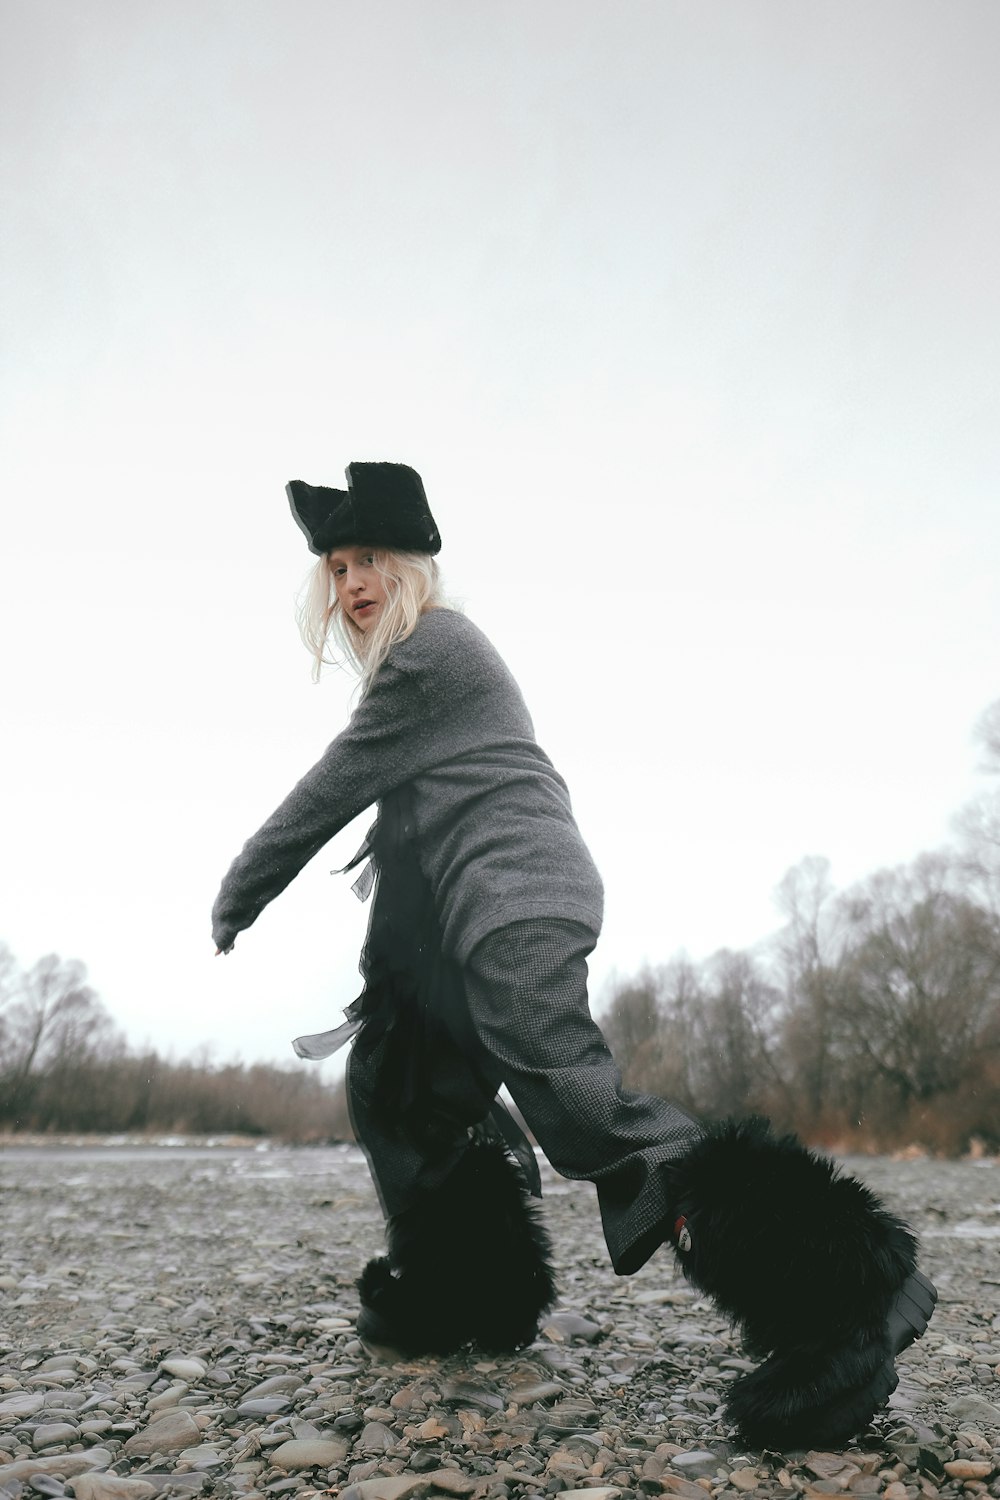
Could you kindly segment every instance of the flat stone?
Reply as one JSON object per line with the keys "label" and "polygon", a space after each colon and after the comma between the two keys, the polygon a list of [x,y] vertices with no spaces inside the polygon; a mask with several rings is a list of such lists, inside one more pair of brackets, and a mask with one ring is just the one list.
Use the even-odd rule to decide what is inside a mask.
{"label": "flat stone", "polygon": [[685,1477],[713,1477],[720,1465],[720,1460],[717,1455],[707,1450],[693,1450],[674,1455],[670,1460],[672,1465],[683,1472]]}
{"label": "flat stone", "polygon": [[207,1367],[204,1362],[199,1359],[178,1357],[161,1361],[159,1370],[184,1381],[198,1381],[206,1375]]}
{"label": "flat stone", "polygon": [[961,1421],[974,1421],[994,1425],[1000,1424],[1000,1407],[982,1398],[972,1395],[964,1395],[949,1402],[947,1409],[949,1416]]}
{"label": "flat stone", "polygon": [[678,1476],[664,1475],[660,1481],[663,1491],[668,1494],[679,1496],[683,1500],[705,1500],[708,1492],[698,1484]]}
{"label": "flat stone", "polygon": [[37,1425],[32,1435],[32,1445],[37,1451],[53,1445],[70,1443],[79,1439],[79,1431],[77,1427],[63,1422],[47,1422]]}
{"label": "flat stone", "polygon": [[178,1452],[200,1440],[201,1428],[188,1411],[178,1406],[157,1414],[147,1427],[137,1432],[124,1443],[124,1452],[131,1456],[149,1456],[155,1453]]}
{"label": "flat stone", "polygon": [[554,1400],[565,1394],[565,1386],[555,1381],[532,1381],[522,1385],[517,1385],[511,1388],[509,1393],[510,1399],[521,1406]]}
{"label": "flat stone", "polygon": [[146,1471],[143,1475],[143,1480],[152,1486],[156,1495],[168,1489],[172,1495],[174,1492],[198,1494],[203,1488],[205,1477],[202,1471]]}
{"label": "flat stone", "polygon": [[81,1391],[67,1391],[59,1390],[46,1392],[45,1401],[45,1408],[62,1409],[77,1411],[87,1403],[88,1397],[86,1393]]}
{"label": "flat stone", "polygon": [[251,1399],[241,1402],[237,1408],[238,1416],[265,1417],[282,1414],[290,1410],[292,1404],[287,1396],[270,1396],[257,1399]]}
{"label": "flat stone", "polygon": [[843,1475],[845,1469],[850,1468],[852,1474],[859,1472],[858,1467],[841,1455],[825,1452],[811,1451],[802,1462],[806,1471],[818,1479],[829,1479]]}
{"label": "flat stone", "polygon": [[288,1440],[272,1450],[270,1456],[273,1463],[285,1469],[302,1469],[316,1467],[327,1467],[342,1462],[348,1451],[348,1442],[337,1438],[305,1438]]}
{"label": "flat stone", "polygon": [[177,1405],[183,1396],[187,1395],[190,1389],[189,1385],[184,1382],[179,1382],[148,1400],[146,1410],[154,1412],[164,1410]]}
{"label": "flat stone", "polygon": [[556,1342],[578,1338],[591,1343],[601,1334],[601,1325],[574,1312],[565,1311],[550,1314],[546,1319],[541,1330],[542,1334]]}
{"label": "flat stone", "polygon": [[14,1417],[19,1418],[30,1417],[42,1409],[45,1401],[44,1393],[22,1391],[14,1394],[0,1401],[0,1418]]}
{"label": "flat stone", "polygon": [[42,1474],[32,1476],[28,1483],[30,1489],[38,1495],[52,1497],[60,1497],[65,1495],[65,1485],[62,1479],[47,1475]]}
{"label": "flat stone", "polygon": [[140,1478],[121,1477],[110,1474],[99,1474],[87,1473],[74,1479],[74,1489],[77,1500],[150,1500],[156,1493],[155,1486]]}
{"label": "flat stone", "polygon": [[445,1468],[432,1471],[425,1477],[431,1478],[435,1490],[457,1496],[466,1496],[479,1487],[479,1482],[476,1477],[468,1475],[456,1469]]}
{"label": "flat stone", "polygon": [[944,1472],[951,1478],[965,1480],[979,1480],[986,1479],[993,1471],[994,1467],[993,1463],[985,1460],[955,1460],[944,1463]]}
{"label": "flat stone", "polygon": [[107,1449],[94,1448],[83,1454],[70,1454],[24,1459],[0,1466],[0,1487],[12,1480],[27,1481],[38,1474],[57,1474],[69,1478],[94,1470],[106,1469],[112,1463],[112,1455]]}
{"label": "flat stone", "polygon": [[304,1383],[299,1375],[275,1375],[264,1380],[246,1392],[243,1397],[243,1403],[267,1397],[272,1397],[278,1394],[286,1394],[299,1388]]}
{"label": "flat stone", "polygon": [[371,1421],[366,1423],[357,1441],[357,1449],[358,1453],[374,1454],[386,1452],[397,1443],[396,1434],[381,1422]]}
{"label": "flat stone", "polygon": [[441,1391],[441,1399],[448,1404],[477,1408],[488,1413],[502,1411],[505,1402],[496,1392],[481,1384],[468,1380],[459,1379],[446,1382]]}
{"label": "flat stone", "polygon": [[[356,1482],[341,1492],[340,1500],[403,1500],[407,1497],[443,1487],[438,1482],[444,1475],[444,1482],[451,1485],[449,1493],[469,1494],[476,1488],[476,1480],[455,1470],[437,1470],[422,1474],[406,1473],[394,1476],[376,1476]],[[454,1487],[464,1480],[466,1488],[459,1490]]]}

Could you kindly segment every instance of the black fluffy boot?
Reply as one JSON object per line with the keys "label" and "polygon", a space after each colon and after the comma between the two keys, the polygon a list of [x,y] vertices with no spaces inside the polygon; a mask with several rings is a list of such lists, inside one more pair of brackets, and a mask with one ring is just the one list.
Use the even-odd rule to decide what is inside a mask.
{"label": "black fluffy boot", "polygon": [[403,1355],[448,1354],[472,1344],[485,1350],[510,1351],[534,1340],[539,1317],[554,1301],[555,1287],[549,1256],[549,1242],[518,1165],[497,1139],[472,1141],[458,1165],[438,1189],[421,1193],[410,1207],[390,1219],[387,1230],[388,1256],[369,1261],[357,1283],[363,1307],[358,1325],[359,1337],[371,1344],[388,1346]]}
{"label": "black fluffy boot", "polygon": [[739,1326],[751,1351],[765,1362],[730,1386],[725,1412],[749,1443],[778,1449],[839,1443],[859,1432],[885,1403],[897,1383],[893,1357],[924,1331],[937,1298],[932,1285],[916,1271],[914,1237],[906,1226],[885,1210],[874,1193],[826,1158],[805,1149],[794,1136],[774,1137],[766,1120],[752,1119],[713,1126],[669,1172],[675,1211],[673,1242],[686,1276]]}

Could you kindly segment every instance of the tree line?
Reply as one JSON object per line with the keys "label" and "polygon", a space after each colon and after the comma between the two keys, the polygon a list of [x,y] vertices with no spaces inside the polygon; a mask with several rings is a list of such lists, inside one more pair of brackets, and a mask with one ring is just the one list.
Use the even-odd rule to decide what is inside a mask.
{"label": "tree line", "polygon": [[[887,1149],[913,1143],[946,1153],[962,1153],[975,1144],[1000,1151],[1000,699],[985,713],[978,730],[988,789],[958,817],[956,845],[837,891],[826,859],[809,857],[787,872],[776,893],[784,924],[775,935],[748,951],[723,950],[700,964],[681,956],[614,982],[602,1023],[629,1086],[665,1095],[703,1118],[758,1111],[815,1143],[850,1149]],[[49,954],[25,972],[0,944],[0,1129],[43,1132],[251,1134],[304,1143],[352,1139],[343,1086],[326,1086],[306,1067],[172,1060],[130,1048],[91,986],[82,963]]]}
{"label": "tree line", "polygon": [[877,872],[847,891],[834,890],[827,860],[812,856],[789,870],[775,893],[784,924],[774,936],[749,951],[721,951],[700,965],[681,957],[615,982],[603,1024],[628,1085],[668,1096],[699,1115],[712,1117],[757,1110],[814,1143],[857,1149],[890,1149],[913,1143],[948,1154],[1000,1146],[1000,700],[986,712],[977,731],[991,784],[956,820],[957,841],[950,850],[923,854],[907,866]]}
{"label": "tree line", "polygon": [[133,1051],[88,982],[84,964],[49,954],[27,971],[20,969],[7,949],[0,945],[0,1128],[15,1132],[130,1134],[252,1135],[302,1144],[353,1139],[343,1089],[324,1085],[311,1070],[298,1066],[213,1064],[208,1056],[176,1062],[153,1051]]}

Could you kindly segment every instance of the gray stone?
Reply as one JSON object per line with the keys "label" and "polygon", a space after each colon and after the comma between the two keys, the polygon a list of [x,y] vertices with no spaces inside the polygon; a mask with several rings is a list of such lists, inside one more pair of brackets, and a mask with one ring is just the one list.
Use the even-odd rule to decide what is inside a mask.
{"label": "gray stone", "polygon": [[287,1412],[291,1409],[292,1404],[288,1397],[271,1396],[257,1399],[253,1399],[241,1402],[237,1408],[238,1415],[242,1417],[265,1417],[272,1416]]}
{"label": "gray stone", "polygon": [[74,1480],[74,1489],[77,1500],[150,1500],[156,1492],[155,1486],[140,1478],[121,1477],[109,1474],[83,1474]]}
{"label": "gray stone", "polygon": [[509,1392],[509,1398],[520,1406],[550,1401],[565,1394],[565,1387],[562,1383],[540,1380],[512,1386]]}
{"label": "gray stone", "polygon": [[245,1393],[243,1397],[244,1403],[266,1397],[272,1397],[278,1394],[286,1394],[299,1388],[303,1383],[301,1378],[297,1375],[275,1375],[264,1380]]}
{"label": "gray stone", "polygon": [[147,1404],[147,1411],[160,1411],[177,1405],[183,1396],[187,1395],[190,1389],[186,1382],[178,1382],[167,1389],[150,1398]]}
{"label": "gray stone", "polygon": [[142,1476],[143,1481],[149,1484],[157,1495],[167,1489],[171,1494],[200,1494],[204,1485],[205,1477],[202,1471],[171,1471],[145,1471]]}
{"label": "gray stone", "polygon": [[37,1494],[52,1497],[63,1496],[65,1492],[65,1486],[62,1480],[48,1475],[38,1474],[33,1476],[28,1482],[29,1487]]}
{"label": "gray stone", "polygon": [[124,1443],[124,1452],[132,1456],[149,1456],[155,1453],[178,1452],[201,1439],[201,1427],[187,1411],[178,1407],[157,1414],[147,1427],[137,1432]]}
{"label": "gray stone", "polygon": [[0,1401],[0,1418],[12,1417],[17,1418],[24,1418],[29,1417],[41,1410],[44,1404],[45,1398],[43,1393],[20,1391],[6,1397]]}
{"label": "gray stone", "polygon": [[382,1423],[377,1421],[371,1421],[366,1423],[357,1441],[357,1449],[359,1453],[365,1453],[369,1454],[386,1452],[396,1444],[397,1440],[396,1434]]}
{"label": "gray stone", "polygon": [[36,1451],[55,1445],[63,1445],[79,1440],[79,1432],[76,1426],[61,1422],[48,1422],[37,1425],[32,1435],[32,1445]]}
{"label": "gray stone", "polygon": [[107,1449],[95,1448],[84,1453],[22,1459],[0,1466],[0,1486],[4,1486],[13,1480],[26,1481],[37,1474],[62,1475],[68,1478],[93,1470],[105,1469],[111,1464],[112,1456]]}
{"label": "gray stone", "polygon": [[481,1410],[490,1413],[503,1410],[504,1400],[496,1392],[481,1384],[468,1380],[459,1379],[447,1382],[442,1386],[441,1397],[445,1403]]}
{"label": "gray stone", "polygon": [[315,1467],[327,1467],[342,1462],[348,1451],[348,1444],[339,1438],[290,1439],[271,1451],[271,1458],[273,1463],[286,1469],[303,1469]]}
{"label": "gray stone", "polygon": [[450,1485],[449,1494],[467,1494],[476,1488],[476,1480],[453,1470],[437,1470],[423,1474],[402,1474],[394,1476],[375,1476],[353,1483],[341,1492],[340,1500],[400,1500],[441,1487],[438,1482],[443,1476],[444,1482]]}
{"label": "gray stone", "polygon": [[572,1339],[581,1339],[591,1344],[601,1333],[601,1326],[592,1320],[570,1311],[552,1312],[544,1321],[540,1332],[557,1343]]}
{"label": "gray stone", "polygon": [[161,1361],[159,1368],[164,1372],[179,1379],[186,1381],[198,1381],[205,1376],[207,1368],[203,1360],[191,1358],[177,1357]]}
{"label": "gray stone", "polygon": [[974,1395],[963,1395],[949,1402],[947,1408],[948,1415],[956,1420],[981,1422],[992,1425],[1000,1425],[1000,1407],[989,1401]]}
{"label": "gray stone", "polygon": [[224,1462],[223,1455],[218,1448],[210,1444],[200,1444],[196,1446],[181,1450],[178,1456],[179,1460],[190,1465],[194,1469],[203,1469],[215,1467]]}

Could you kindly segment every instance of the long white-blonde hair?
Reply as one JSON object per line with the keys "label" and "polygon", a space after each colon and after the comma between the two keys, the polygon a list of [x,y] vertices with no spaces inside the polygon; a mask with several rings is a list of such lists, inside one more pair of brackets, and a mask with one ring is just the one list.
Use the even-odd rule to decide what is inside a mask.
{"label": "long white-blonde hair", "polygon": [[[319,558],[305,580],[298,602],[297,617],[301,638],[313,657],[313,678],[318,681],[323,665],[347,664],[360,675],[362,693],[367,691],[375,674],[393,645],[409,637],[424,611],[444,605],[437,561],[426,553],[372,549],[372,562],[385,590],[385,600],[371,629],[366,632],[341,608],[327,554]],[[329,655],[331,643],[337,655]]]}

